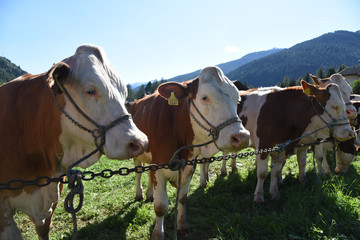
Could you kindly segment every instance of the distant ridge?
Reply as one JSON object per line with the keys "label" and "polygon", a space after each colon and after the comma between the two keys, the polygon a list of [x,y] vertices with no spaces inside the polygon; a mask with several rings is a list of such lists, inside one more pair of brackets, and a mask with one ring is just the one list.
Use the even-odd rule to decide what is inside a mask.
{"label": "distant ridge", "polygon": [[26,74],[26,72],[22,70],[19,66],[17,66],[11,62],[11,61],[4,57],[0,57],[0,84],[2,84],[11,80],[24,74]]}
{"label": "distant ridge", "polygon": [[332,33],[328,33],[316,38],[298,44],[290,48],[256,60],[243,65],[228,73],[227,76],[232,80],[238,80],[242,82],[246,81],[250,85],[255,87],[264,86],[272,86],[282,81],[285,76],[296,79],[304,76],[308,73],[316,74],[316,72],[320,67],[325,71],[333,66],[336,69],[343,64],[349,67],[357,65],[360,55],[360,31],[355,32],[343,31],[336,31]]}
{"label": "distant ridge", "polygon": [[[218,64],[216,66],[220,67],[224,73],[225,74],[226,74],[245,64],[250,62],[261,58],[278,52],[283,50],[285,49],[277,48],[273,48],[273,49],[262,51],[250,53],[246,55],[239,59],[224,63]],[[201,69],[189,73],[180,75],[174,77],[167,80],[170,81],[181,82],[192,79],[198,76],[201,70]]]}

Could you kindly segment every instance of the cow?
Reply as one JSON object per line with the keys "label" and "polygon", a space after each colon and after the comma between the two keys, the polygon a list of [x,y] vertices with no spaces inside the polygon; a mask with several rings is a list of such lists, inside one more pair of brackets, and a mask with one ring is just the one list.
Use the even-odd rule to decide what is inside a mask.
{"label": "cow", "polygon": [[[322,79],[314,75],[310,74],[310,75],[316,86],[324,87],[331,83],[337,84],[340,89],[341,95],[345,103],[347,116],[350,120],[355,119],[357,115],[357,110],[352,103],[352,99],[356,99],[356,95],[352,94],[352,88],[342,76],[341,74],[334,74],[327,78]],[[329,150],[334,148],[334,144],[330,142],[315,146],[314,151],[318,167],[318,173],[321,175],[330,173],[329,167],[326,158],[326,152]],[[348,152],[356,152],[356,148],[350,144],[349,142],[350,146],[346,147],[348,154],[344,153],[341,153],[341,148],[339,148],[340,153],[336,156],[341,156],[347,159],[337,159],[337,162],[342,162],[347,163],[342,166],[346,166],[354,160],[354,156]],[[221,167],[221,176],[227,176],[226,161],[224,160]],[[231,163],[231,167],[232,171],[236,171],[236,160],[232,158]],[[202,180],[205,178],[201,178],[200,182],[200,186],[206,187],[206,181]],[[242,85],[238,85],[234,84],[238,87],[238,90],[246,90]],[[202,172],[201,177],[204,173],[207,177],[207,170],[204,171],[206,172]],[[342,148],[345,148],[346,143],[341,144]],[[283,182],[280,178],[278,182]],[[360,144],[360,140],[358,140],[358,145]],[[208,167],[207,165],[204,166]]]}
{"label": "cow", "polygon": [[[137,101],[133,104],[130,111],[136,125],[149,137],[149,144],[145,153],[135,158],[135,163],[142,162],[154,164],[164,164],[169,163],[177,149],[186,146],[200,144],[215,140],[208,145],[201,147],[196,147],[184,150],[179,153],[179,158],[186,160],[193,158],[201,154],[204,157],[210,157],[220,150],[236,151],[247,147],[249,142],[249,133],[243,126],[236,113],[237,105],[240,100],[238,92],[235,86],[223,73],[219,67],[210,66],[202,69],[198,77],[183,83],[169,82],[160,85],[155,93]],[[164,217],[168,210],[168,197],[166,191],[167,181],[179,189],[179,197],[177,223],[177,232],[181,235],[188,235],[188,226],[185,207],[189,184],[195,169],[193,165],[187,165],[181,169],[181,182],[178,186],[178,172],[167,169],[161,169],[150,172],[150,183],[153,187],[154,201],[154,208],[156,216],[156,222],[152,235],[152,239],[164,239],[164,229],[163,225]],[[216,137],[212,137],[208,132],[217,132]],[[137,181],[137,189],[141,182]],[[137,173],[137,178],[141,177]]]}
{"label": "cow", "polygon": [[[62,176],[69,167],[85,155],[97,148],[111,159],[127,159],[142,153],[147,148],[148,138],[134,124],[124,105],[127,94],[126,86],[110,63],[102,47],[89,44],[85,44],[78,47],[74,55],[52,66],[48,72],[36,75],[27,74],[6,83],[0,87],[0,183],[6,183],[14,179],[33,180],[43,176],[54,178]],[[0,190],[0,239],[21,239],[21,234],[13,218],[14,211],[18,210],[27,214],[36,227],[39,239],[48,239],[53,213],[60,197],[62,186],[59,182],[52,182],[48,185],[41,187],[36,185],[23,187],[17,190]],[[80,163],[79,167],[86,168],[99,160],[101,153],[98,152]],[[43,178],[38,184],[44,184]]]}
{"label": "cow", "polygon": [[[286,142],[290,141],[285,150],[276,158],[271,171],[270,193],[273,199],[279,198],[278,185],[279,175],[287,157],[291,154],[295,153],[295,147],[315,141],[314,134],[323,138],[327,138],[330,134],[327,126],[332,123],[333,119],[337,119],[337,125],[333,127],[333,136],[340,141],[344,141],[352,138],[354,134],[348,122],[345,111],[345,106],[340,93],[338,86],[334,84],[330,84],[325,88],[318,88],[302,80],[300,86],[285,88],[273,87],[254,89],[240,92],[242,100],[238,108],[239,115],[242,120],[245,127],[250,133],[250,145],[257,149],[267,149]],[[263,184],[268,171],[268,157],[269,153],[263,153],[256,156],[257,174],[258,179],[253,201],[260,204],[264,202],[264,197]],[[306,147],[297,147],[296,152],[300,171],[299,176],[301,182],[305,181]]]}
{"label": "cow", "polygon": [[[314,75],[310,74],[310,76],[314,82],[314,84],[319,86],[324,87],[331,83],[334,83],[338,85],[343,99],[345,103],[346,107],[346,112],[349,119],[352,123],[357,117],[357,109],[352,102],[353,95],[351,86],[347,82],[344,77],[340,74],[336,73],[327,78],[322,79]],[[338,148],[336,156],[337,165],[341,166],[341,172],[339,167],[334,168],[336,173],[342,172],[345,173],[349,165],[356,157],[356,147],[353,140],[350,140],[346,143],[341,143]],[[331,173],[326,157],[327,150],[328,151],[335,148],[334,142],[328,142],[318,145],[314,146],[314,154],[317,164],[318,173],[321,175],[327,175]],[[342,151],[345,150],[345,152]]]}

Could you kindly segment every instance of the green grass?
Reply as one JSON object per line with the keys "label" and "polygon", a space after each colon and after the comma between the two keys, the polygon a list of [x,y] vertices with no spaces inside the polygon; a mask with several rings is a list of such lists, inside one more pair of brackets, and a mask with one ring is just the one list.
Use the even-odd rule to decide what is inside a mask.
{"label": "green grass", "polygon": [[[283,171],[284,185],[280,190],[281,198],[277,200],[270,200],[269,189],[270,173],[265,183],[265,196],[266,202],[262,208],[253,203],[253,195],[256,183],[256,170],[254,164],[254,157],[237,160],[238,166],[238,171],[231,173],[226,178],[220,177],[220,162],[213,162],[210,167],[210,181],[206,189],[199,188],[199,166],[190,185],[187,208],[190,227],[189,239],[295,239],[360,239],[360,182],[360,161],[353,162],[346,175],[334,175],[327,177],[318,177],[315,172],[312,158],[312,154],[308,154],[307,173],[307,183],[304,187],[298,180],[298,169],[295,156],[288,160]],[[81,210],[77,213],[78,239],[149,239],[155,223],[155,215],[153,209],[153,203],[135,202],[135,173],[125,176],[114,176],[108,179],[98,177],[91,181],[84,181],[84,204]],[[72,222],[71,215],[65,212],[63,206],[63,201],[68,191],[66,185],[59,204],[55,212],[52,229],[50,233],[50,239],[71,239],[72,229]],[[170,204],[168,213],[165,218],[165,239],[173,239],[174,208],[177,190],[168,184],[168,192]],[[133,161],[117,161],[104,158],[87,170],[98,172],[104,169],[116,170],[122,167],[133,168]],[[37,239],[34,227],[25,215],[17,212],[16,221],[22,232],[24,239]],[[147,186],[147,177],[145,174],[142,179],[144,186]],[[335,161],[331,160],[329,164],[332,170],[335,168]]]}

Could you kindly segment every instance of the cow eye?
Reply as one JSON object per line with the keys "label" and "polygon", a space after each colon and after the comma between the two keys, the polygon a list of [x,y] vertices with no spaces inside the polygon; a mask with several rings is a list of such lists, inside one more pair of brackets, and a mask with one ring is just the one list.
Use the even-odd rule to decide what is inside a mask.
{"label": "cow eye", "polygon": [[96,94],[96,90],[91,88],[90,89],[86,89],[85,91],[87,95],[95,95]]}
{"label": "cow eye", "polygon": [[337,111],[338,110],[338,106],[331,106],[331,108]]}
{"label": "cow eye", "polygon": [[209,97],[207,96],[202,96],[201,98],[202,102],[206,102],[205,103],[209,102]]}

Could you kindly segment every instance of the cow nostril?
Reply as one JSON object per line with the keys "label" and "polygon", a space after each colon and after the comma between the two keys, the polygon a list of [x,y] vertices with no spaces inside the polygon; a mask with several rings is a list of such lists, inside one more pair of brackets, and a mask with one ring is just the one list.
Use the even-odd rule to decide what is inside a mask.
{"label": "cow nostril", "polygon": [[354,132],[350,131],[349,134],[350,139],[351,138],[355,137]]}
{"label": "cow nostril", "polygon": [[128,145],[128,152],[130,156],[135,156],[141,153],[142,147],[142,146],[139,142],[135,141],[130,141],[130,143]]}
{"label": "cow nostril", "polygon": [[232,134],[231,137],[231,142],[233,145],[237,145],[241,142],[240,141],[239,137],[234,134]]}

